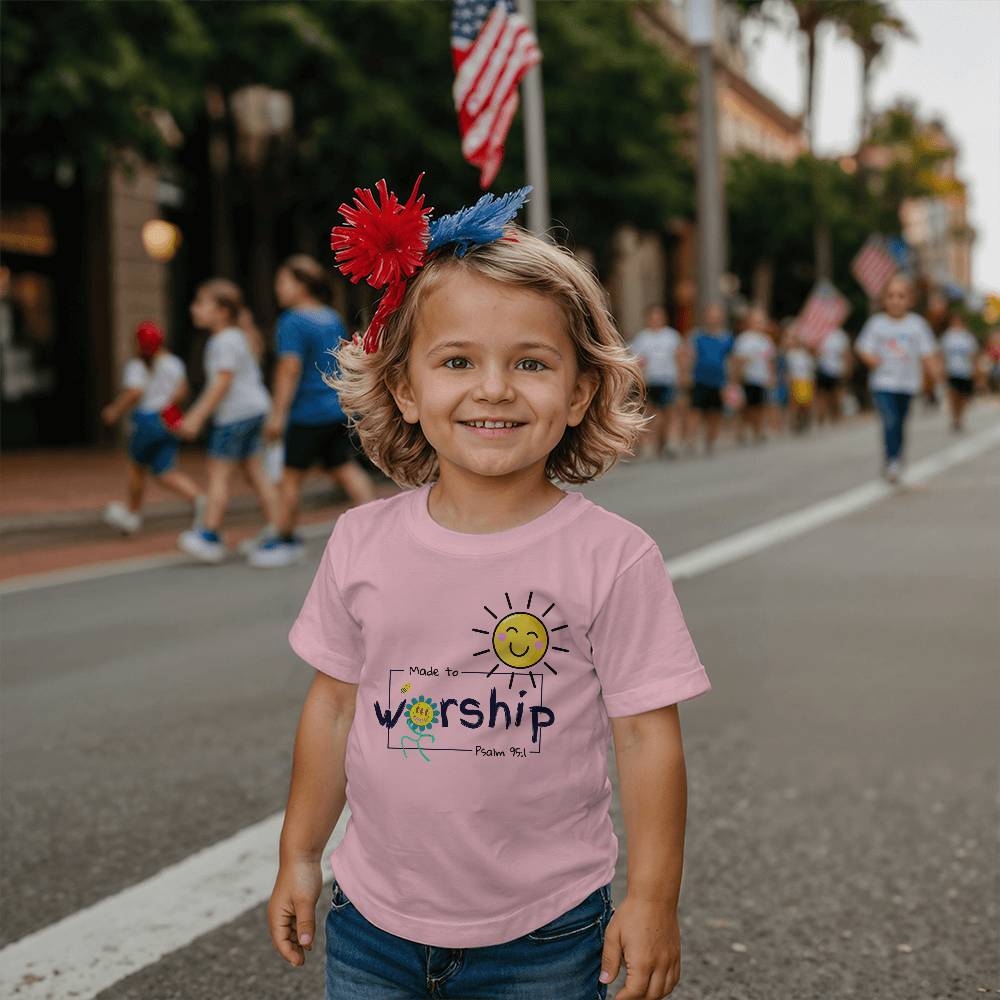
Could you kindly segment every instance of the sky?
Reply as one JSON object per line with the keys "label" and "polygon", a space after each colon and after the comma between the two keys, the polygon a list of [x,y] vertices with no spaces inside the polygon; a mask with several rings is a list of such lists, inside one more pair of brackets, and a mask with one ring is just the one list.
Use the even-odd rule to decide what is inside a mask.
{"label": "sky", "polygon": [[[973,250],[973,284],[979,291],[1000,291],[1000,0],[895,0],[894,11],[910,25],[915,40],[893,40],[876,68],[872,91],[874,110],[884,108],[900,97],[914,100],[922,117],[941,117],[960,150],[957,173],[970,187],[970,221],[978,233]],[[855,150],[858,137],[860,58],[855,48],[830,28],[820,38],[816,151],[823,156]],[[783,27],[754,28],[748,33],[749,75],[753,83],[789,112],[800,113],[803,93],[800,40]]]}

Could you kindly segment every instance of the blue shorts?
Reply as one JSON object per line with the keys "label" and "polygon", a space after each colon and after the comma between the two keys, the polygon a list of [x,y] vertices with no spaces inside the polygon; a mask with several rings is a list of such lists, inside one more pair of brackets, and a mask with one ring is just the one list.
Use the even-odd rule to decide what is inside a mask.
{"label": "blue shorts", "polygon": [[127,450],[130,459],[138,465],[148,468],[156,475],[160,475],[172,469],[175,465],[180,445],[179,439],[167,429],[158,412],[135,411],[132,416],[132,425]]}
{"label": "blue shorts", "polygon": [[423,945],[394,935],[370,923],[347,897],[338,882],[334,879],[326,922],[326,1000],[413,1000],[418,997],[488,997],[495,1000],[605,1000],[608,986],[599,982],[605,933],[613,913],[610,883],[595,890],[575,907],[523,936],[498,945],[458,949]]}
{"label": "blue shorts", "polygon": [[262,443],[262,432],[265,420],[265,415],[224,424],[213,424],[208,439],[208,453],[210,457],[234,461],[240,461],[250,458],[260,450]]}
{"label": "blue shorts", "polygon": [[648,384],[646,387],[646,396],[649,403],[656,408],[661,408],[674,404],[676,397],[676,386],[671,384]]}

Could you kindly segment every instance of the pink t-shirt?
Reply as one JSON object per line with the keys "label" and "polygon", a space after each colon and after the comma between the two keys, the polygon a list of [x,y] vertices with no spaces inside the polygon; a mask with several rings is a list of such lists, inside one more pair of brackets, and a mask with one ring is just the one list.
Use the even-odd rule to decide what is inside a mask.
{"label": "pink t-shirt", "polygon": [[471,534],[444,528],[428,514],[428,485],[348,510],[338,518],[309,593],[288,638],[296,653],[318,670],[359,686],[346,755],[348,820],[344,838],[330,856],[331,869],[356,907],[372,923],[402,938],[436,947],[465,948],[499,944],[524,935],[571,908],[614,877],[618,847],[609,812],[612,793],[607,764],[612,717],[633,715],[701,695],[712,687],[686,626],[657,544],[643,529],[572,491],[530,523],[497,533]]}

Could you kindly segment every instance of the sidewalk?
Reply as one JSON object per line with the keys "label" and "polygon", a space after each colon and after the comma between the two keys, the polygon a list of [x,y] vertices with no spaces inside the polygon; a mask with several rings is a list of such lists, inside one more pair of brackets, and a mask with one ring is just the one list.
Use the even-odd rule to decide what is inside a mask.
{"label": "sidewalk", "polygon": [[[126,461],[121,450],[81,448],[7,452],[0,459],[0,580],[83,565],[175,551],[177,534],[189,525],[190,509],[187,503],[149,479],[144,510],[144,527],[135,537],[123,537],[103,524],[102,512],[108,502],[125,499]],[[226,543],[232,546],[257,533],[264,523],[250,485],[237,473],[233,479],[233,491],[225,527]],[[314,470],[307,479],[304,492],[302,524],[330,521],[347,505],[346,497],[321,470]],[[206,483],[205,456],[201,450],[184,449],[177,466],[201,484]],[[379,495],[395,493],[395,487],[376,472]]]}
{"label": "sidewalk", "polygon": [[[27,531],[40,531],[51,528],[102,524],[102,510],[111,501],[125,499],[126,461],[122,451],[114,448],[98,449],[79,448],[5,452],[0,461],[0,536]],[[174,494],[162,487],[150,475],[143,514],[146,521],[187,515],[188,505]],[[185,449],[177,467],[203,485],[206,481],[204,452]],[[233,476],[232,510],[255,504],[253,492],[241,475]],[[307,495],[331,491],[329,479],[319,470],[312,470],[306,486]]]}

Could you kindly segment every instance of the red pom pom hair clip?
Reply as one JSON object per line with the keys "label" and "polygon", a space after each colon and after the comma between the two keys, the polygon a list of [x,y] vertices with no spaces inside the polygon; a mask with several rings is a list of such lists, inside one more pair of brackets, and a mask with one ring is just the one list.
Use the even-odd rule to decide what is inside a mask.
{"label": "red pom pom hair clip", "polygon": [[345,202],[338,208],[347,224],[332,228],[331,242],[338,268],[355,284],[364,279],[373,288],[386,288],[364,337],[363,344],[365,354],[378,351],[381,331],[387,319],[400,305],[405,294],[407,281],[425,262],[431,208],[423,208],[424,195],[417,195],[424,174],[420,172],[407,203],[401,204],[395,194],[388,191],[385,178],[377,182],[378,203],[369,188],[355,188],[354,208]]}
{"label": "red pom pom hair clip", "polygon": [[474,205],[429,223],[430,208],[423,209],[424,195],[417,195],[424,173],[420,173],[407,203],[402,206],[383,178],[375,185],[380,195],[377,203],[370,189],[355,188],[355,208],[343,203],[339,210],[348,224],[332,228],[331,242],[338,268],[355,284],[364,278],[371,286],[386,288],[362,342],[365,353],[375,353],[379,347],[380,334],[387,319],[402,303],[407,287],[407,279],[445,247],[452,246],[456,255],[462,258],[470,248],[502,239],[517,239],[504,234],[504,227],[521,209],[532,189],[525,187],[499,197],[486,193]]}

